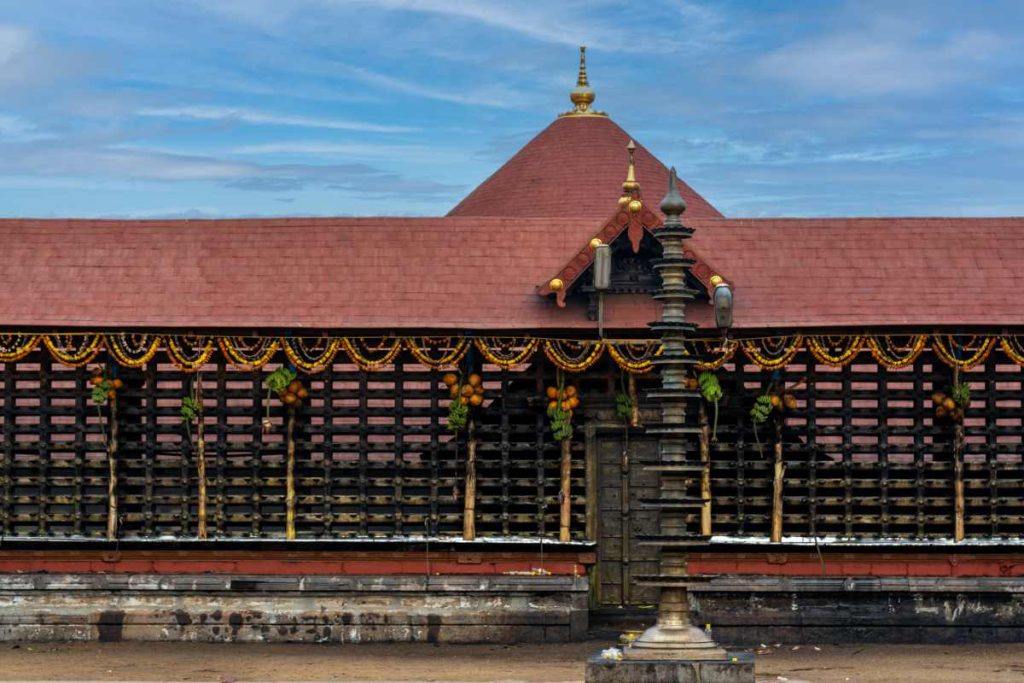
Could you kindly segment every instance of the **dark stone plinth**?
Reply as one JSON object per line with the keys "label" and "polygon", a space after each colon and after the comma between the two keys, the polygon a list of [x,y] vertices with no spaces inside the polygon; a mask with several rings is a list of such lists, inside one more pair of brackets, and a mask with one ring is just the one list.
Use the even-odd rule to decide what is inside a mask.
{"label": "dark stone plinth", "polygon": [[588,659],[585,672],[585,683],[754,683],[754,657],[748,653],[729,653],[726,660],[681,661],[667,660],[630,660],[612,661],[603,659],[599,654]]}

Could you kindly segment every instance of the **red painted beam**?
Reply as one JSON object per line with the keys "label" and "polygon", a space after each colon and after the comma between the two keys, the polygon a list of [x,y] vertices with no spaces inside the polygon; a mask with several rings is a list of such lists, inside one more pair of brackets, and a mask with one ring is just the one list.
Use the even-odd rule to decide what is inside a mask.
{"label": "red painted beam", "polygon": [[695,553],[689,557],[690,573],[711,575],[738,574],[781,576],[802,576],[927,577],[1011,577],[1024,576],[1024,554],[990,555],[935,554],[921,555],[895,553],[877,554],[824,553],[819,557],[816,553],[799,553],[739,554]]}

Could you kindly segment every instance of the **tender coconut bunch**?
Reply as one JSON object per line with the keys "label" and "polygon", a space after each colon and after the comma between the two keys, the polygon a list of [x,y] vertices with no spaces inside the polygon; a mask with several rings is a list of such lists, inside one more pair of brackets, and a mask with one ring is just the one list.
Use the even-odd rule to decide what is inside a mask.
{"label": "tender coconut bunch", "polygon": [[294,379],[281,391],[277,393],[278,399],[287,406],[300,407],[309,396],[309,392],[300,379]]}
{"label": "tender coconut bunch", "polygon": [[571,417],[574,410],[579,407],[580,401],[577,388],[572,385],[566,385],[560,391],[558,387],[554,386],[549,386],[546,390],[546,396],[549,402],[547,408],[549,412],[559,408]]}
{"label": "tender coconut bunch", "polygon": [[96,366],[91,371],[91,376],[88,383],[93,387],[92,394],[92,399],[95,403],[100,404],[116,399],[117,391],[124,387],[124,382],[119,378],[107,378],[103,366]]}
{"label": "tender coconut bunch", "polygon": [[485,393],[482,376],[477,373],[469,373],[465,383],[460,383],[460,377],[454,373],[446,373],[441,380],[447,386],[452,400],[457,400],[463,405],[478,407],[483,404]]}

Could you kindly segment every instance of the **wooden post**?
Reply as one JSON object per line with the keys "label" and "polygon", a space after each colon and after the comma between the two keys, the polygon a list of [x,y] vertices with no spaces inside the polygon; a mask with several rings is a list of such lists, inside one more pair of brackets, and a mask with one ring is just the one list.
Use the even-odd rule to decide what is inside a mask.
{"label": "wooden post", "polygon": [[639,404],[639,400],[635,377],[632,373],[628,373],[627,384],[628,395],[631,403],[631,413],[629,423],[631,427],[636,427],[640,426],[641,421]]}
{"label": "wooden post", "polygon": [[475,436],[475,420],[469,419],[467,429],[468,436],[467,447],[466,476],[465,482],[463,526],[463,539],[468,541],[475,540],[476,536],[475,519],[476,495],[476,462],[477,440]]}
{"label": "wooden post", "polygon": [[562,439],[561,444],[561,473],[559,541],[564,542],[570,541],[570,524],[571,502],[570,494],[571,476],[571,439]]}
{"label": "wooden post", "polygon": [[116,540],[118,532],[118,499],[117,495],[118,481],[117,465],[118,435],[117,400],[116,395],[109,399],[109,438],[107,446],[109,475],[108,480],[108,503],[107,540]]}
{"label": "wooden post", "polygon": [[[965,537],[965,527],[964,469],[963,452],[964,430],[962,422],[956,422],[954,426],[953,444],[954,488],[954,542],[961,542]],[[959,383],[959,368],[955,368],[953,376],[953,387]],[[965,412],[965,406],[960,409]]]}
{"label": "wooden post", "polygon": [[201,375],[196,375],[195,398],[198,406],[197,423],[197,467],[198,489],[197,515],[198,520],[197,537],[205,540],[208,536],[207,523],[207,498],[206,475],[205,440],[203,395],[202,390]]}
{"label": "wooden post", "polygon": [[705,404],[701,402],[699,408],[699,417],[700,433],[699,437],[700,457],[702,467],[700,488],[702,501],[701,514],[701,536],[712,536],[711,481],[711,459],[710,448],[711,432]]}
{"label": "wooden post", "polygon": [[292,540],[296,539],[295,520],[295,509],[296,503],[294,473],[295,457],[294,429],[296,408],[289,406],[288,410],[287,431],[286,493],[286,540]]}
{"label": "wooden post", "polygon": [[772,505],[770,541],[775,542],[780,542],[782,538],[783,520],[783,484],[784,470],[782,436],[782,419],[776,419],[775,428],[774,451],[774,475]]}

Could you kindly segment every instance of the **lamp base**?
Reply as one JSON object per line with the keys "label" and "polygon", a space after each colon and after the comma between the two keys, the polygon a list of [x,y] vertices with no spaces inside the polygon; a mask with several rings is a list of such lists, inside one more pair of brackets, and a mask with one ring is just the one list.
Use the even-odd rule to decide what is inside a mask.
{"label": "lamp base", "polygon": [[715,643],[705,631],[689,623],[677,625],[664,625],[658,624],[649,628],[622,652],[624,659],[651,660],[721,660],[726,658],[726,652]]}
{"label": "lamp base", "polygon": [[690,660],[646,660],[638,659],[608,660],[596,655],[588,659],[585,671],[585,683],[755,683],[754,657],[747,653],[729,653],[720,659]]}

